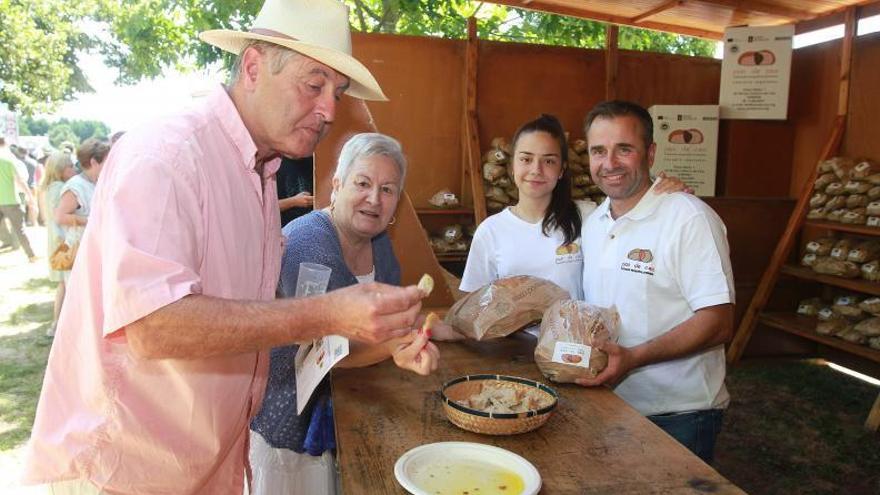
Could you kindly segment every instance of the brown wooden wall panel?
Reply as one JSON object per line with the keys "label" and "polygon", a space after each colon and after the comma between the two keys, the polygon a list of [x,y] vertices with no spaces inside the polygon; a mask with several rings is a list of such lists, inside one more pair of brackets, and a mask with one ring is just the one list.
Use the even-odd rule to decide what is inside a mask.
{"label": "brown wooden wall panel", "polygon": [[[706,198],[706,202],[718,213],[727,227],[736,293],[736,321],[737,325],[751,298],[766,267],[787,222],[794,204],[794,200],[783,198],[770,199],[760,198],[717,198]],[[761,225],[756,227],[755,218],[761,218]]]}
{"label": "brown wooden wall panel", "polygon": [[535,118],[542,112],[556,115],[573,138],[583,136],[581,128],[585,116],[589,109],[604,98],[604,52],[593,50],[512,43],[480,41],[477,104],[481,148],[486,149],[493,138],[501,136],[510,139],[520,125]]}
{"label": "brown wooden wall panel", "polygon": [[718,104],[721,62],[712,58],[692,57],[620,50],[617,89],[619,98],[636,102],[647,108],[653,105],[714,105]]}
{"label": "brown wooden wall panel", "polygon": [[877,118],[880,114],[880,58],[880,32],[856,38],[853,50],[850,99],[847,127],[842,148],[845,154],[856,157],[866,157],[880,162],[880,123]]}
{"label": "brown wooden wall panel", "polygon": [[771,198],[788,196],[791,170],[791,157],[794,132],[793,126],[787,121],[753,120],[721,120],[719,128],[719,137],[717,182],[716,193],[723,196],[743,196]]}
{"label": "brown wooden wall panel", "polygon": [[841,41],[832,41],[798,49],[793,52],[792,72],[789,102],[789,120],[794,131],[791,165],[791,178],[788,194],[795,198],[801,194],[805,182],[816,165],[822,149],[830,134],[836,113],[839,84]]}
{"label": "brown wooden wall panel", "polygon": [[[461,191],[461,127],[463,107],[463,82],[462,78],[464,41],[434,38],[353,33],[353,54],[370,69],[389,98],[390,102],[369,102],[368,106],[379,130],[400,140],[409,162],[406,188],[416,208],[427,206],[427,200],[441,188],[446,187],[457,193]],[[333,169],[338,152],[345,140],[351,133],[368,129],[364,115],[358,104],[350,98],[344,97],[342,106],[331,133],[318,148],[316,169],[325,173]],[[321,185],[329,184],[326,175],[316,175],[316,182]]]}

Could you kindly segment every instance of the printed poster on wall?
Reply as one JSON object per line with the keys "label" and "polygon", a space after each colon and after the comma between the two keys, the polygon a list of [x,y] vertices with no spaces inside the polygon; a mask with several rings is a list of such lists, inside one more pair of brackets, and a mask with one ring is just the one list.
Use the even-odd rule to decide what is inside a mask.
{"label": "printed poster on wall", "polygon": [[724,37],[724,54],[722,62],[720,99],[721,119],[787,119],[787,112],[792,52],[793,25],[780,26],[727,28]]}
{"label": "printed poster on wall", "polygon": [[656,175],[663,171],[678,178],[695,190],[697,196],[715,196],[715,190],[718,134],[719,107],[715,105],[654,105],[650,109],[654,125],[654,140],[656,144],[654,164],[651,170],[652,175]]}

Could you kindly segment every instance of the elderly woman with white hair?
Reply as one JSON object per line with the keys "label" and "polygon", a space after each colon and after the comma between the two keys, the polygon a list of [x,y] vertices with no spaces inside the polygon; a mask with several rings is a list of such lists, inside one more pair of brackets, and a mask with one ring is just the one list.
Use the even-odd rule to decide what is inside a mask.
{"label": "elderly woman with white hair", "polygon": [[[383,134],[365,133],[355,135],[343,146],[332,182],[331,204],[328,208],[314,211],[291,222],[282,231],[286,239],[279,289],[283,296],[290,297],[295,294],[299,265],[303,262],[320,263],[332,269],[327,291],[356,284],[374,281],[400,285],[400,267],[385,229],[393,222],[406,174],[406,162],[398,142]],[[319,385],[302,414],[297,416],[294,364],[297,345],[272,349],[269,379],[262,408],[251,424],[251,461],[254,477],[252,488],[253,494],[294,493],[324,494],[337,492],[333,451],[335,447],[333,415],[328,377]],[[364,367],[392,357],[398,367],[425,375],[436,369],[440,352],[424,333],[414,330],[410,335],[374,346],[351,343],[351,353],[337,367]],[[433,328],[435,339],[455,338],[450,327],[443,325]]]}

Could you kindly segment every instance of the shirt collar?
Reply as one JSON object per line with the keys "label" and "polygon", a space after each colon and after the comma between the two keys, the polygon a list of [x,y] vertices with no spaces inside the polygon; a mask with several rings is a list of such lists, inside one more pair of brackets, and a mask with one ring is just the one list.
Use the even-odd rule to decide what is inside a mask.
{"label": "shirt collar", "polygon": [[[646,218],[652,214],[658,207],[664,194],[658,194],[655,189],[660,180],[654,182],[651,186],[645,193],[636,205],[629,211],[617,219],[626,218],[634,220],[641,220]],[[610,210],[610,206],[611,202],[610,198],[606,198],[601,205],[597,208],[597,212],[602,219],[615,220],[611,217]]]}
{"label": "shirt collar", "polygon": [[[208,95],[206,103],[209,110],[216,118],[239,152],[239,157],[243,166],[249,170],[255,170],[257,147],[252,137],[224,86],[220,85]],[[279,170],[281,159],[279,157],[263,163],[263,178],[272,176]]]}

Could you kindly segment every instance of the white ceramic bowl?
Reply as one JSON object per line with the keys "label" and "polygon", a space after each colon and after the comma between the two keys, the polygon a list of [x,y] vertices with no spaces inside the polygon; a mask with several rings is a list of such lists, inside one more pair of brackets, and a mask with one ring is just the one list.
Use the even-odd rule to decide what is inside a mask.
{"label": "white ceramic bowl", "polygon": [[[536,468],[526,459],[510,451],[494,446],[468,442],[440,442],[420,446],[412,449],[401,456],[396,463],[394,469],[396,479],[407,491],[414,495],[435,495],[437,489],[451,493],[460,493],[464,489],[472,489],[474,483],[483,483],[483,489],[475,493],[488,493],[486,484],[501,484],[507,475],[514,474],[521,479],[523,486],[519,493],[523,495],[536,495],[541,487],[541,478]],[[506,486],[503,493],[510,495],[516,494]],[[428,485],[435,480],[437,484],[432,487]],[[456,482],[463,485],[456,489]]]}

